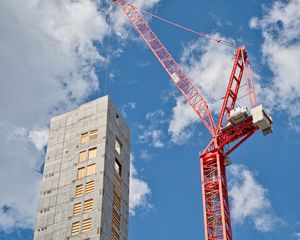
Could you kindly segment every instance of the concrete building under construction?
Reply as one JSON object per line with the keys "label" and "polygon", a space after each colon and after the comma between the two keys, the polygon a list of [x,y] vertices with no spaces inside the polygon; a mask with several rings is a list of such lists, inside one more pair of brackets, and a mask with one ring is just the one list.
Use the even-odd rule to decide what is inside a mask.
{"label": "concrete building under construction", "polygon": [[129,193],[130,159],[130,134],[129,129],[110,99],[106,96],[81,105],[73,111],[51,118],[50,131],[40,195],[36,225],[34,233],[34,240],[62,240],[66,239],[83,240],[128,240],[128,232]]}

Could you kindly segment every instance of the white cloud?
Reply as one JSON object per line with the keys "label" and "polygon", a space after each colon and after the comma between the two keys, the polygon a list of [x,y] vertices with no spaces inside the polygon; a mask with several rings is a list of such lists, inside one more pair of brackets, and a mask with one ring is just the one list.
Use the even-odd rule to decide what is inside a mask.
{"label": "white cloud", "polygon": [[151,190],[149,186],[144,180],[140,179],[138,172],[134,165],[134,157],[131,153],[131,162],[130,169],[131,173],[130,178],[130,192],[129,201],[130,215],[134,216],[138,210],[146,210],[150,208],[152,208],[152,206],[148,201],[149,197],[151,194]]}
{"label": "white cloud", "polygon": [[144,160],[148,160],[152,158],[154,156],[150,153],[148,152],[150,151],[145,150],[141,150],[140,153],[140,158]]}
{"label": "white cloud", "polygon": [[126,118],[127,116],[127,111],[130,110],[134,110],[136,107],[136,103],[134,102],[129,102],[125,104],[120,108],[120,111],[123,117]]}
{"label": "white cloud", "polygon": [[[198,88],[208,103],[210,108],[213,113],[219,112],[222,103],[221,99],[225,94],[233,62],[234,52],[228,49],[229,48],[210,41],[209,42],[199,39],[189,43],[184,47],[181,59],[181,63],[192,81]],[[194,112],[189,104],[184,99],[181,95],[176,98],[176,105],[173,109],[173,115],[169,127],[169,131],[172,137],[172,142],[181,144],[186,142],[191,137],[192,133],[189,127],[198,121],[201,125],[201,120]],[[219,38],[220,36],[216,33],[215,37]]]}
{"label": "white cloud", "polygon": [[28,132],[23,128],[16,128],[10,125],[0,122],[0,130],[1,134],[0,145],[1,145],[0,152],[0,164],[1,162],[0,177],[1,189],[3,192],[0,199],[0,229],[6,231],[10,231],[14,228],[25,228],[32,227],[35,221],[36,210],[38,197],[38,193],[41,177],[36,171],[41,165],[41,157],[43,157],[43,153],[36,151],[28,140]]}
{"label": "white cloud", "polygon": [[25,2],[17,0],[0,2],[0,28],[1,32],[0,57],[0,77],[1,81],[0,98],[0,109],[6,113],[1,116],[0,132],[1,136],[1,150],[0,187],[5,193],[0,198],[0,229],[8,231],[16,227],[24,228],[32,227],[35,219],[39,187],[41,177],[38,172],[43,156],[43,148],[47,140],[47,127],[51,115],[68,109],[78,104],[94,91],[98,89],[98,79],[95,72],[94,66],[101,64],[104,60],[94,45],[94,41],[101,42],[107,33],[107,25],[102,15],[97,10],[97,5],[92,1],[62,1],[54,0],[50,1],[30,0]]}
{"label": "white cloud", "polygon": [[283,110],[287,112],[292,119],[300,116],[300,65],[300,31],[300,0],[292,0],[284,2],[277,1],[267,8],[265,8],[265,14],[261,19],[253,18],[250,21],[250,27],[261,30],[264,41],[262,49],[264,60],[268,65],[273,74],[273,78],[271,80],[262,92],[264,98],[266,103],[275,110]]}
{"label": "white cloud", "polygon": [[254,175],[250,170],[245,167],[241,165],[233,165],[229,168],[231,177],[229,183],[229,195],[232,201],[231,214],[232,218],[236,223],[241,224],[248,220],[254,223],[256,229],[260,231],[265,232],[273,230],[275,225],[279,220],[272,212],[272,207],[267,195],[267,190],[262,185],[257,182]]}
{"label": "white cloud", "polygon": [[293,129],[296,133],[299,132],[300,132],[300,118],[298,117],[290,117],[288,120],[288,126],[292,131]]}
{"label": "white cloud", "polygon": [[186,142],[192,135],[193,134],[191,130],[187,127],[196,122],[200,121],[198,117],[188,103],[186,103],[184,97],[181,97],[181,96],[176,98],[176,105],[173,109],[173,113],[171,121],[170,121],[168,130],[171,135],[171,142],[175,143],[176,144],[182,144]]}
{"label": "white cloud", "polygon": [[136,103],[134,102],[129,102],[128,105],[128,107],[132,108],[130,109],[135,109],[136,107]]}
{"label": "white cloud", "polygon": [[29,135],[28,137],[30,142],[31,142],[35,145],[36,149],[40,151],[47,145],[48,139],[49,130],[47,129],[39,129],[41,130],[37,130],[31,131],[30,130]]}
{"label": "white cloud", "polygon": [[164,144],[161,139],[163,137],[163,133],[162,130],[156,129],[152,129],[154,130],[146,130],[141,134],[143,135],[139,135],[138,140],[139,138],[139,142],[144,143],[148,143],[152,146],[157,148],[161,148],[164,147]]}
{"label": "white cloud", "polygon": [[39,1],[31,0],[22,2],[22,6],[18,0],[14,0],[1,3],[0,26],[2,33],[0,50],[1,54],[1,71],[0,75],[3,82],[3,87],[0,96],[0,107],[6,112],[5,119],[18,125],[26,124],[30,125],[34,123],[33,119],[44,123],[48,122],[48,114],[41,114],[41,112],[49,112],[63,109],[81,101],[98,88],[98,82],[93,65],[104,60],[94,46],[93,41],[101,40],[106,33],[107,26],[103,18],[97,11],[97,6],[90,1]]}
{"label": "white cloud", "polygon": [[[199,39],[186,45],[184,48],[181,59],[181,63],[188,74],[190,78],[200,90],[210,106],[212,112],[219,112],[222,101],[221,100],[225,93],[233,64],[235,51],[227,46],[217,44],[211,41],[206,41]],[[214,35],[214,38],[221,38],[218,33]],[[223,39],[229,42],[234,42],[230,39]]]}
{"label": "white cloud", "polygon": [[[111,13],[112,19],[113,29],[114,27],[114,32],[116,35],[124,40],[128,37],[129,33],[128,29],[132,28],[131,24],[128,20],[126,15],[121,11],[120,7],[116,7]],[[134,0],[129,2],[134,5],[140,9],[147,10],[148,10],[159,3],[161,1],[159,0]],[[110,2],[107,4],[111,4],[110,0],[107,0]]]}
{"label": "white cloud", "polygon": [[154,130],[151,132],[152,142],[153,146],[159,148],[160,148],[164,147],[164,143],[161,140],[161,136],[162,138],[163,132],[160,130]]}
{"label": "white cloud", "polygon": [[164,123],[164,119],[163,118],[165,115],[164,111],[160,109],[158,109],[152,112],[148,112],[146,115],[146,119],[153,123],[155,123],[159,124]]}

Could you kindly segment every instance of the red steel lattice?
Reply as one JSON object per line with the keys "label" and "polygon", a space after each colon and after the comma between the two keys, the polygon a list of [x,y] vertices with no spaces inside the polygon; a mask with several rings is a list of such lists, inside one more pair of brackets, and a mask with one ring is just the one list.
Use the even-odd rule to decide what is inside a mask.
{"label": "red steel lattice", "polygon": [[[221,111],[217,127],[216,126],[211,113],[205,100],[199,91],[176,62],[149,26],[140,13],[138,8],[124,0],[115,0],[125,14],[161,64],[209,131],[212,135],[212,139],[200,156],[202,184],[203,206],[204,215],[205,235],[205,240],[232,240],[232,235],[226,175],[225,162],[230,154],[258,130],[257,126],[253,124],[251,115],[247,120],[228,129],[223,131],[222,128],[227,124],[226,120],[231,110],[233,110],[238,99],[239,91],[243,77],[245,77],[248,91],[247,95],[250,97],[251,106],[256,106],[256,101],[253,80],[247,54],[245,48],[241,47],[237,49],[235,59]],[[231,142],[233,146],[226,151],[224,146],[229,146]]]}
{"label": "red steel lattice", "polygon": [[139,12],[137,8],[124,0],[118,0],[116,1],[132,23],[161,64],[165,69],[178,88],[182,93],[208,130],[209,130],[213,136],[215,133],[215,124],[212,117],[211,113],[206,102],[202,96],[199,91],[193,83],[188,77],[182,69],[176,62],[172,56],[167,50],[152,30]]}
{"label": "red steel lattice", "polygon": [[205,153],[201,155],[201,171],[202,181],[203,203],[204,217],[206,238],[207,240],[222,239],[232,239],[232,234],[231,230],[229,205],[226,178],[226,174],[224,162],[225,158],[223,154],[218,152],[218,150],[213,150],[213,151]]}

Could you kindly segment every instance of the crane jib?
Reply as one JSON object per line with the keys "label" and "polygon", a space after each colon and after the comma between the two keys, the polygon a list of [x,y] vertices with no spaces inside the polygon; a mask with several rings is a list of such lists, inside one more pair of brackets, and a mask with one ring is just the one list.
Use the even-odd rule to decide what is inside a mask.
{"label": "crane jib", "polygon": [[205,100],[198,89],[188,77],[183,70],[177,63],[155,34],[141,15],[136,7],[129,3],[123,0],[115,0],[120,6],[123,11],[127,16],[146,43],[156,57],[167,72],[170,77],[174,82],[185,98],[199,117],[205,126],[210,132],[214,136],[216,132],[216,126],[211,113]]}

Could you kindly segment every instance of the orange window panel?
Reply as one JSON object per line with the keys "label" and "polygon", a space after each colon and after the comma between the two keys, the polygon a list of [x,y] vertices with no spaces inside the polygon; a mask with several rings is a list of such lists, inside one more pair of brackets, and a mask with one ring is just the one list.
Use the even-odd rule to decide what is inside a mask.
{"label": "orange window panel", "polygon": [[94,140],[97,139],[98,135],[98,129],[94,129],[96,130],[92,130],[90,133],[90,140]]}
{"label": "orange window panel", "polygon": [[75,235],[79,233],[80,227],[80,222],[79,221],[77,222],[72,223],[71,235]]}
{"label": "orange window panel", "polygon": [[116,229],[120,230],[121,220],[120,214],[114,209],[113,210],[112,218],[113,224],[118,228]]}
{"label": "orange window panel", "polygon": [[86,160],[87,155],[87,151],[81,151],[79,154],[79,162],[82,162]]}
{"label": "orange window panel", "polygon": [[113,193],[113,205],[116,206],[120,211],[121,207],[121,198],[117,193],[115,190]]}
{"label": "orange window panel", "polygon": [[89,199],[89,200],[84,201],[84,212],[87,212],[92,210],[93,208],[93,199]]}
{"label": "orange window panel", "polygon": [[89,159],[95,158],[97,155],[97,148],[96,147],[94,148],[89,149],[88,156]]}
{"label": "orange window panel", "polygon": [[122,187],[121,178],[120,180],[119,176],[115,175],[114,179],[114,183],[113,183],[115,191],[119,194],[121,194]]}
{"label": "orange window panel", "polygon": [[84,219],[82,223],[82,232],[85,232],[91,230],[92,226],[92,219],[90,218],[86,219]]}
{"label": "orange window panel", "polygon": [[88,133],[84,133],[82,134],[81,135],[81,144],[83,144],[87,142],[88,140]]}
{"label": "orange window panel", "polygon": [[85,188],[86,193],[90,193],[94,191],[94,181],[90,181],[86,183],[86,190]]}
{"label": "orange window panel", "polygon": [[79,215],[81,211],[81,203],[76,203],[75,205],[74,203],[73,214],[74,215]]}
{"label": "orange window panel", "polygon": [[87,176],[89,176],[95,174],[96,170],[96,164],[94,163],[95,164],[91,164],[87,166],[87,170],[86,173],[87,171]]}
{"label": "orange window panel", "polygon": [[86,172],[84,167],[80,168],[79,168],[77,172],[77,179],[81,179],[81,178],[85,177],[85,172]]}
{"label": "orange window panel", "polygon": [[77,186],[76,185],[75,195],[76,197],[79,196],[83,195],[83,185],[82,184]]}
{"label": "orange window panel", "polygon": [[120,237],[117,231],[113,228],[112,229],[111,236],[111,240],[119,240],[120,238]]}

